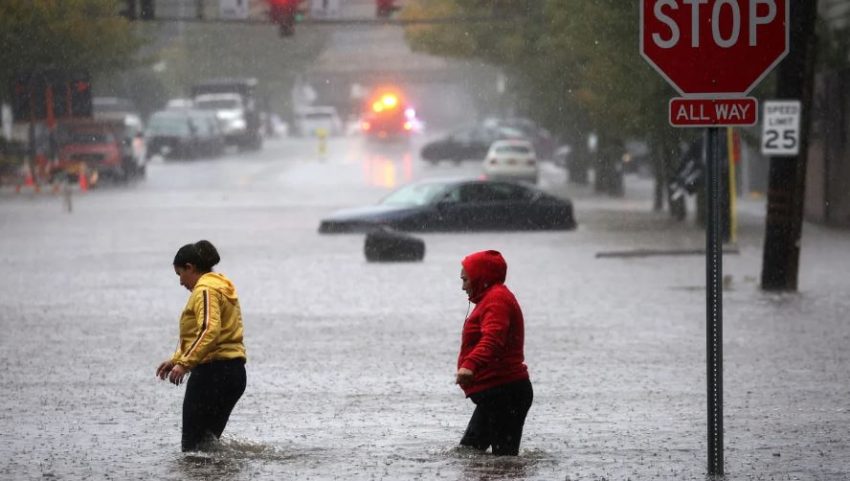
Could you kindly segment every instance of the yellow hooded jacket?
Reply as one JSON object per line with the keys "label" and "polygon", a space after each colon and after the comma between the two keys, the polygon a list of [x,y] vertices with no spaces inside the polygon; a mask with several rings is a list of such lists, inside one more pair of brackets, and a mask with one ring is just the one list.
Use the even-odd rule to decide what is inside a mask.
{"label": "yellow hooded jacket", "polygon": [[172,358],[172,362],[191,369],[200,364],[217,360],[246,359],[246,353],[243,341],[243,323],[238,299],[235,287],[230,280],[220,273],[211,272],[200,276],[180,317],[180,339],[178,347]]}

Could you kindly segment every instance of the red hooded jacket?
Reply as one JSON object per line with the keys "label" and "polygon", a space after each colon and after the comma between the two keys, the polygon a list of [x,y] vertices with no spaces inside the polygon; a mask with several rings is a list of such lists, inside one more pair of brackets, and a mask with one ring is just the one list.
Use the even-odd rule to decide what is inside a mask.
{"label": "red hooded jacket", "polygon": [[462,264],[473,290],[469,300],[477,305],[464,323],[457,368],[467,368],[474,373],[473,383],[463,388],[467,396],[501,385],[529,378],[527,367],[524,363],[524,322],[521,309],[514,295],[504,284],[507,268],[506,262],[498,251],[490,250],[472,254],[463,259]]}

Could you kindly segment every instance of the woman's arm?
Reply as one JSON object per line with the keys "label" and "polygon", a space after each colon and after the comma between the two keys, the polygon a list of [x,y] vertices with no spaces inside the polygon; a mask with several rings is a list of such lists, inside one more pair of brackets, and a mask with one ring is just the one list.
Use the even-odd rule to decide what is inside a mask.
{"label": "woman's arm", "polygon": [[209,352],[217,343],[221,327],[220,295],[216,291],[206,288],[202,288],[192,294],[192,302],[193,310],[199,323],[197,336],[189,347],[175,363],[189,369],[193,368],[202,361]]}

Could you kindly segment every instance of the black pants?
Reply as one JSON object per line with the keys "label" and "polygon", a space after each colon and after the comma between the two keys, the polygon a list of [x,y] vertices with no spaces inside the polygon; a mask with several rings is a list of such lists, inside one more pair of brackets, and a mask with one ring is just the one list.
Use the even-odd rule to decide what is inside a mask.
{"label": "black pants", "polygon": [[212,437],[219,438],[223,432],[233,408],[245,390],[246,380],[245,362],[242,358],[233,360],[215,361],[199,365],[192,370],[188,380],[183,405],[182,451],[191,451],[202,449],[203,443]]}
{"label": "black pants", "polygon": [[496,455],[518,455],[525,418],[533,400],[533,389],[529,380],[522,380],[489,389],[469,396],[476,406],[460,444],[484,451],[492,445],[492,453]]}

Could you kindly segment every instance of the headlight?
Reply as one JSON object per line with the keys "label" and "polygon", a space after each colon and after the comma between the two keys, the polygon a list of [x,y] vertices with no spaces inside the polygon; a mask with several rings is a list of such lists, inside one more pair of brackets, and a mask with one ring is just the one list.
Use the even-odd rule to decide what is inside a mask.
{"label": "headlight", "polygon": [[233,119],[228,122],[228,125],[230,129],[237,130],[245,129],[246,127],[246,123],[244,119],[239,118],[237,119]]}

